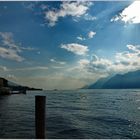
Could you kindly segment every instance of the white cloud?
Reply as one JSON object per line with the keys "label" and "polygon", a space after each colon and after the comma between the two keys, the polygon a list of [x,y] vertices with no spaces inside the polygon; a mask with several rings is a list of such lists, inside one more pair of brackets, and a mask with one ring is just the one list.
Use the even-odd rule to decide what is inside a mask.
{"label": "white cloud", "polygon": [[[0,70],[1,76],[6,78],[10,80],[17,80],[22,77],[26,77],[27,78],[31,76],[31,77],[35,75],[37,75],[38,77],[39,73],[45,73],[43,72],[47,73],[49,68],[46,66],[36,66],[24,67],[16,68],[18,67],[14,68],[9,68],[1,65],[0,68]],[[27,83],[28,85],[28,82]]]}
{"label": "white cloud", "polygon": [[66,68],[67,73],[70,75],[72,75],[72,76],[81,80],[84,82],[86,83],[84,84],[89,84],[97,80],[98,78],[107,76],[108,75],[104,72],[98,71],[96,69],[96,71],[92,69],[91,61],[92,63],[92,61],[88,59],[80,59],[77,63],[68,68]]}
{"label": "white cloud", "polygon": [[129,45],[131,44],[127,45],[127,47],[128,49],[133,51],[137,53],[140,53],[140,45]]}
{"label": "white cloud", "polygon": [[136,24],[140,23],[140,1],[134,1],[133,3],[126,8],[118,15],[117,15],[111,19],[111,22],[121,20],[126,23]]}
{"label": "white cloud", "polygon": [[15,71],[29,71],[42,70],[48,70],[48,67],[44,66],[36,66],[32,67],[27,67],[21,68],[11,69],[12,72],[12,70]]}
{"label": "white cloud", "polygon": [[82,59],[77,62],[81,65],[81,67],[85,66],[84,67],[90,63],[90,61],[86,59]]}
{"label": "white cloud", "polygon": [[8,47],[12,49],[14,49],[18,52],[21,52],[21,50],[19,46],[17,45],[16,44],[13,39],[13,34],[10,32],[0,32],[0,36],[2,39],[2,41],[3,45]]}
{"label": "white cloud", "polygon": [[37,49],[30,47],[22,47],[20,42],[19,45],[17,42],[16,44],[13,38],[13,34],[10,32],[0,32],[0,37],[2,38],[2,42],[3,46],[6,46],[12,49],[14,49],[18,52],[22,52],[20,51],[25,50],[32,51]]}
{"label": "white cloud", "polygon": [[24,2],[22,3],[24,7],[25,8],[29,10],[33,11],[34,7],[35,9],[36,2],[35,1],[33,2],[29,2],[28,0],[28,3]]}
{"label": "white cloud", "polygon": [[70,43],[72,44],[63,44],[62,43],[61,48],[66,49],[66,50],[74,53],[74,54],[81,55],[85,55],[89,50],[87,46],[75,43]]}
{"label": "white cloud", "polygon": [[115,22],[121,19],[120,18],[118,15],[116,15],[112,18],[111,19],[110,21],[112,22]]}
{"label": "white cloud", "polygon": [[116,66],[120,67],[119,68],[119,69],[116,67],[118,70],[119,71],[123,71],[121,72],[126,71],[134,70],[139,69],[140,69],[140,45],[127,45],[128,51],[118,53],[117,52],[115,57],[116,59]]}
{"label": "white cloud", "polygon": [[48,11],[45,12],[45,18],[49,23],[50,26],[54,26],[58,20],[59,18],[69,16],[76,17],[80,17],[86,13],[89,8],[89,7],[91,4],[91,2],[65,2],[67,1],[63,2],[60,6],[60,8],[58,11],[57,9]]}
{"label": "white cloud", "polygon": [[21,50],[32,51],[38,50],[38,49],[31,47],[20,47]]}
{"label": "white cloud", "polygon": [[93,16],[88,13],[87,12],[84,16],[84,19],[90,21],[91,21],[98,19],[94,16]]}
{"label": "white cloud", "polygon": [[1,66],[0,64],[0,71],[4,71],[2,72],[8,71],[8,68],[5,66]]}
{"label": "white cloud", "polygon": [[40,6],[42,10],[44,10],[48,8],[48,5],[44,4],[43,4]]}
{"label": "white cloud", "polygon": [[[89,39],[93,38],[96,34],[96,32],[90,31],[90,33],[89,31],[87,35]],[[77,37],[77,39],[82,41],[87,39],[88,38],[82,37],[81,35]]]}
{"label": "white cloud", "polygon": [[39,55],[42,53],[39,51],[36,53]]}
{"label": "white cloud", "polygon": [[91,60],[90,61],[89,65],[87,66],[87,70],[92,73],[108,73],[110,69],[111,65],[112,67],[112,62],[109,60],[104,58],[100,58],[95,55],[93,55]]}
{"label": "white cloud", "polygon": [[22,48],[21,43],[15,43],[14,39],[13,38],[13,34],[10,32],[0,32],[0,44],[1,42],[0,51],[0,57],[7,59],[16,61],[20,62],[26,59],[21,56],[20,55],[21,52],[27,50],[25,51],[30,51],[37,50],[31,47],[23,47]]}
{"label": "white cloud", "polygon": [[51,62],[55,62],[55,60],[54,59],[50,59]]}
{"label": "white cloud", "polygon": [[7,78],[12,80],[16,80],[16,79],[15,75],[11,74],[9,74],[8,73]]}
{"label": "white cloud", "polygon": [[63,65],[67,63],[63,61],[58,61],[54,59],[50,59],[51,62],[55,62],[54,63]]}
{"label": "white cloud", "polygon": [[85,37],[80,36],[78,36],[77,39],[82,41],[87,39],[83,38]]}
{"label": "white cloud", "polygon": [[24,58],[18,55],[17,51],[13,49],[6,48],[2,47],[0,47],[0,57],[8,59],[13,60],[20,62],[24,60]]}
{"label": "white cloud", "polygon": [[68,69],[68,71],[73,73],[73,75],[76,74],[75,76],[77,77],[78,76],[81,78],[85,79],[87,81],[93,82],[91,81],[96,80],[100,77],[102,77],[107,76],[110,71],[110,66],[111,68],[112,62],[110,60],[97,57],[98,56],[94,55],[93,56],[91,60],[87,59],[80,59],[75,67],[74,65],[73,67]]}
{"label": "white cloud", "polygon": [[99,58],[98,56],[94,55],[93,55],[91,60],[86,59],[82,59],[78,61],[78,66],[75,67],[75,70],[80,70],[88,73],[97,74],[102,74],[98,76],[108,75],[114,73],[123,73],[134,70],[140,69],[140,45],[127,45],[128,51],[120,52],[115,54],[115,60],[113,61],[103,58]]}
{"label": "white cloud", "polygon": [[53,69],[62,69],[66,67],[58,66],[52,66]]}
{"label": "white cloud", "polygon": [[89,39],[90,38],[93,38],[94,35],[95,37],[96,33],[97,32],[90,31],[88,34]]}

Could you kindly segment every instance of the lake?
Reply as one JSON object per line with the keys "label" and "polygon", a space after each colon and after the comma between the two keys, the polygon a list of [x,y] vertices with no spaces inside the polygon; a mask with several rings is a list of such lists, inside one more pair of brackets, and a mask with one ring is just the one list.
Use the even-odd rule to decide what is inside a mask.
{"label": "lake", "polygon": [[35,95],[46,95],[46,138],[53,138],[51,139],[59,138],[64,139],[71,138],[75,139],[79,138],[90,139],[104,139],[108,138],[123,139],[129,138],[131,139],[136,138],[140,138],[140,90],[136,89],[112,90],[103,89],[101,90],[90,90],[52,91],[28,91],[26,95],[22,94],[18,95],[18,94],[7,96],[0,96],[0,138],[35,138],[35,120]]}

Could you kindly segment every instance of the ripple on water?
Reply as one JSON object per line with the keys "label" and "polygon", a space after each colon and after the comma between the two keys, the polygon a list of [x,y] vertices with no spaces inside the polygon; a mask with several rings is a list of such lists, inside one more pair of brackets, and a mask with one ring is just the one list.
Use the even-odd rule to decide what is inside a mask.
{"label": "ripple on water", "polygon": [[[45,95],[47,96],[46,119],[46,138],[60,138],[64,139],[69,138],[85,138],[89,139],[108,138],[119,138],[140,138],[140,112],[139,101],[140,103],[139,94],[139,89],[137,95],[130,90],[86,90],[82,91],[64,91],[59,93],[49,94],[43,93],[39,90],[37,94]],[[35,138],[34,131],[34,106],[35,108],[34,99],[34,94],[27,94],[26,96],[18,95],[4,97],[0,97],[0,138]]]}

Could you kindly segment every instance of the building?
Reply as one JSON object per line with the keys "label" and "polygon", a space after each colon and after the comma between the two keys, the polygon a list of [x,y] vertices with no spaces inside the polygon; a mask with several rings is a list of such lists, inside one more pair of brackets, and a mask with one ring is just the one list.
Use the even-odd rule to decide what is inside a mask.
{"label": "building", "polygon": [[5,79],[0,77],[0,87],[7,87],[8,85],[8,81]]}

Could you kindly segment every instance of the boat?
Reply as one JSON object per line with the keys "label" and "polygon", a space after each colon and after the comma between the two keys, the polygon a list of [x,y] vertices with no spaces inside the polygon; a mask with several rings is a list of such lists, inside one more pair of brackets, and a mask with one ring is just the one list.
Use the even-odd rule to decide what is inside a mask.
{"label": "boat", "polygon": [[10,93],[13,94],[22,94],[20,93],[26,94],[26,90],[21,90],[15,91],[11,90]]}

